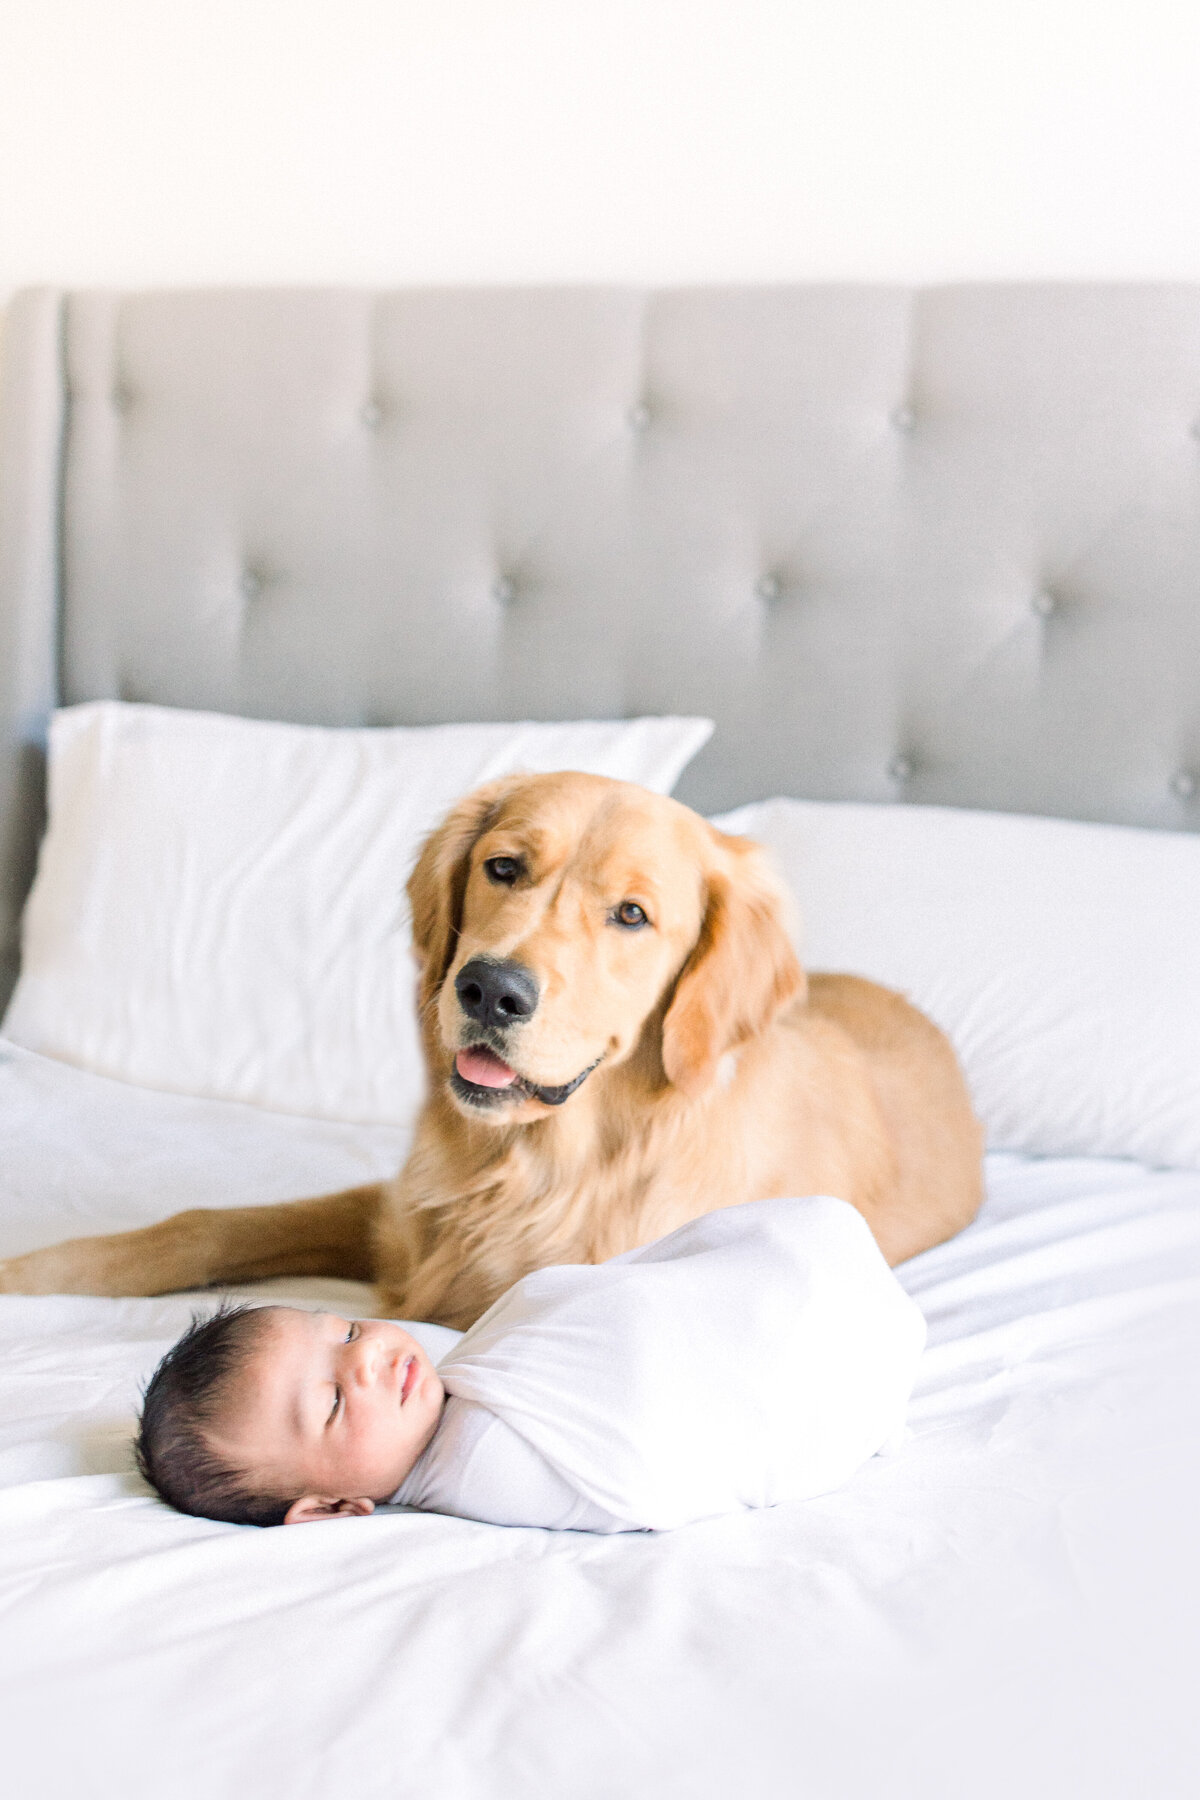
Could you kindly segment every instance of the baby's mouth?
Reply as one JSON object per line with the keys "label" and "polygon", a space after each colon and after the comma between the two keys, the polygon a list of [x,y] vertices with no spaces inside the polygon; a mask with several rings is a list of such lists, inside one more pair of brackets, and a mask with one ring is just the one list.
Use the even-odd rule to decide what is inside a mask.
{"label": "baby's mouth", "polygon": [[400,1396],[400,1405],[403,1406],[417,1378],[419,1370],[416,1356],[410,1356],[405,1366]]}

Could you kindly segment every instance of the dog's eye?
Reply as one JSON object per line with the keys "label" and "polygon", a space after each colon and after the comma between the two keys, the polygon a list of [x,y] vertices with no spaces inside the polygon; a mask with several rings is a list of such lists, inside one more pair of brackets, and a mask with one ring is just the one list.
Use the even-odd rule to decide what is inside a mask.
{"label": "dog's eye", "polygon": [[642,907],[635,902],[625,901],[616,907],[610,916],[613,922],[628,930],[637,930],[649,923],[647,915]]}
{"label": "dog's eye", "polygon": [[498,856],[486,860],[483,866],[488,879],[498,885],[512,886],[516,881],[521,871],[521,864],[519,859],[509,856]]}

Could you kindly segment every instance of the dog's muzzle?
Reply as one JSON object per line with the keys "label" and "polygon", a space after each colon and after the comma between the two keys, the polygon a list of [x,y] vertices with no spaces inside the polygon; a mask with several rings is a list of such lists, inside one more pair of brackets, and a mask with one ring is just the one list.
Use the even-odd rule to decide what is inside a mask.
{"label": "dog's muzzle", "polygon": [[600,1057],[569,1082],[559,1085],[538,1085],[519,1075],[504,1059],[508,1031],[529,1019],[537,1009],[541,993],[536,979],[529,969],[517,961],[472,957],[455,976],[455,989],[461,1010],[480,1030],[479,1038],[458,1052],[451,1078],[452,1091],[473,1107],[488,1108],[532,1097],[553,1108],[561,1105],[577,1090],[598,1065]]}
{"label": "dog's muzzle", "polygon": [[519,1075],[488,1045],[476,1043],[458,1052],[450,1079],[451,1088],[458,1097],[474,1107],[488,1108],[530,1098],[552,1107],[560,1106],[578,1089],[603,1059],[598,1058],[571,1081],[557,1086],[538,1085]]}

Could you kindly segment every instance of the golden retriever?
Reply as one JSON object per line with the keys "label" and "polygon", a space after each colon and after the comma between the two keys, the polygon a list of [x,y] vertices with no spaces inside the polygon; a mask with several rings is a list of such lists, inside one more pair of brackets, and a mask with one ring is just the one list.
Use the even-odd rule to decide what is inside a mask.
{"label": "golden retriever", "polygon": [[955,1056],[945,1037],[901,996],[851,975],[804,975],[788,934],[784,898],[760,847],[717,831],[683,805],[623,783],[577,773],[505,777],[467,796],[427,841],[409,883],[429,1090],[406,1166],[394,1180],[315,1200],[265,1207],[190,1211],[140,1231],[76,1241],[0,1264],[0,1290],[26,1292],[150,1293],[287,1274],[328,1274],[374,1280],[381,1313],[465,1327],[523,1273],[556,1262],[597,1261],[646,1242],[706,1211],[760,1197],[825,1193],[844,1197],[862,1212],[892,1264],[947,1238],[973,1218],[981,1198],[981,1136]]}

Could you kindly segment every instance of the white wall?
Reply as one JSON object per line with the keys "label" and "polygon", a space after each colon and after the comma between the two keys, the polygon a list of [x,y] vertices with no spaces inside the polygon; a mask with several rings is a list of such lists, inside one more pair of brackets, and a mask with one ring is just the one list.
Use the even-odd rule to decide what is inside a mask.
{"label": "white wall", "polygon": [[126,284],[336,280],[368,283],[553,279],[668,281],[795,278],[1200,277],[1200,6],[1193,0],[393,0],[0,0],[0,290],[31,281]]}

